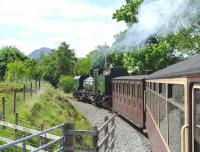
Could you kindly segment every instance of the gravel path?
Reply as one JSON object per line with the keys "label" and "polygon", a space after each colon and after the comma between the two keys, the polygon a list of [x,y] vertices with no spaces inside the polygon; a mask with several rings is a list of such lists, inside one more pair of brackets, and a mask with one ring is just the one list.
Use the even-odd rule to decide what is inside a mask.
{"label": "gravel path", "polygon": [[[121,119],[120,117],[116,116],[115,123],[116,121],[116,128],[115,132],[116,136],[115,146],[113,152],[151,152],[151,147],[148,139],[132,127],[126,122]],[[107,111],[108,110],[100,109],[90,104],[87,104],[82,102],[78,102],[74,100],[69,99],[70,102],[76,107],[87,117],[91,124],[91,125],[95,126],[93,125],[99,126],[103,124],[105,115],[110,116],[112,114]]]}

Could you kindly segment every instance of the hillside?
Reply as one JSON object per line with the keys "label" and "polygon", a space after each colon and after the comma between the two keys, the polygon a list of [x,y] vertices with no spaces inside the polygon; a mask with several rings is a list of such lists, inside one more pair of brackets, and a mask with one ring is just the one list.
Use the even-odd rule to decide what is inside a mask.
{"label": "hillside", "polygon": [[[47,84],[43,84],[41,91],[37,93],[34,92],[32,97],[27,93],[25,102],[23,99],[23,93],[17,93],[17,105],[16,110],[19,115],[19,125],[29,128],[39,130],[41,123],[46,129],[60,124],[75,121],[77,129],[90,129],[91,127],[89,123],[85,117],[75,108],[70,104],[66,98],[66,95],[60,90],[54,88]],[[14,123],[13,104],[13,93],[6,91],[9,85],[0,84],[0,100],[4,96],[6,99],[6,122]],[[9,128],[0,129],[0,137],[4,137],[13,140],[15,139],[14,130]],[[28,144],[33,146],[39,144],[39,139],[29,140]],[[27,137],[27,133],[18,131],[18,138],[22,138],[25,134]],[[53,134],[60,135],[60,132],[55,131]],[[20,85],[16,86],[10,88],[20,88]],[[5,144],[0,140],[0,145]],[[2,105],[0,103],[0,109],[2,109]]]}
{"label": "hillside", "polygon": [[39,58],[41,55],[45,55],[51,52],[51,49],[50,48],[42,47],[42,48],[34,50],[33,52],[28,55],[30,58],[35,59]]}

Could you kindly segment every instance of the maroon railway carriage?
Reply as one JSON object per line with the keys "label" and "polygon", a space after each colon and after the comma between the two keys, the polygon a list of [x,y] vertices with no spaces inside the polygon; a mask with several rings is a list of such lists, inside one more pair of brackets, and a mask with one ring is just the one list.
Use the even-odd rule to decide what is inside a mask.
{"label": "maroon railway carriage", "polygon": [[151,144],[154,152],[200,152],[200,55],[196,55],[188,59],[168,67],[152,74],[147,78],[146,83],[145,99],[146,105],[146,125]]}
{"label": "maroon railway carriage", "polygon": [[144,128],[145,117],[144,110],[144,100],[145,78],[147,76],[143,75],[140,75],[142,76],[127,76],[119,77],[112,79],[112,83],[113,91],[112,96],[113,94],[113,110],[127,119],[137,126],[141,128]]}

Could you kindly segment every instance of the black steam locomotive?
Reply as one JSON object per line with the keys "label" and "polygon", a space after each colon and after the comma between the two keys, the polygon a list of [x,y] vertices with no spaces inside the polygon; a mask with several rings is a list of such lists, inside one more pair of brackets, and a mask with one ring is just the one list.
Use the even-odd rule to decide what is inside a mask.
{"label": "black steam locomotive", "polygon": [[113,68],[109,68],[101,69],[91,70],[90,75],[84,76],[76,76],[74,77],[73,94],[78,100],[96,105],[100,107],[111,108],[112,106],[112,79],[123,75],[128,75],[127,69],[125,68],[119,67],[115,67]]}

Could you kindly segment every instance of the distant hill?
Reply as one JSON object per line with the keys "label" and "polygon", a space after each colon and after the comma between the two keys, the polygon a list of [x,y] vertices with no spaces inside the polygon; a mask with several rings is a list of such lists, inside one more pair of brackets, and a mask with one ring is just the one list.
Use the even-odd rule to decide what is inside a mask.
{"label": "distant hill", "polygon": [[34,50],[34,51],[27,56],[31,57],[29,58],[36,59],[43,55],[49,54],[51,51],[51,49],[50,48],[42,47],[42,48]]}

